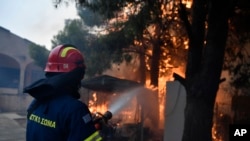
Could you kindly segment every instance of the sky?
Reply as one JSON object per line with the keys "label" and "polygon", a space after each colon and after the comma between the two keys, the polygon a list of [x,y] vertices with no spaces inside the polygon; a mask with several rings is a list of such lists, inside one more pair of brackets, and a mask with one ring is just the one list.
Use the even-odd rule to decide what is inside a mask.
{"label": "sky", "polygon": [[51,41],[53,36],[57,35],[58,32],[64,28],[64,23],[65,19],[74,19],[78,18],[75,6],[75,3],[70,3],[68,6],[64,5],[61,6],[56,9],[53,4],[53,0],[0,0],[0,26],[8,30],[14,34],[21,37],[26,39],[39,45],[46,46],[47,49],[51,50]]}

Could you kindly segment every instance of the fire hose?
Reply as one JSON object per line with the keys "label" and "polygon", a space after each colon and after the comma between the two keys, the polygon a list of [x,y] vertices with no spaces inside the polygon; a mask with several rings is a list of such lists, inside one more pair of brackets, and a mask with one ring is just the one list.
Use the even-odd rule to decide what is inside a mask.
{"label": "fire hose", "polygon": [[109,121],[112,117],[112,113],[109,111],[107,111],[103,114],[99,112],[96,112],[93,116],[93,120],[96,128],[97,130],[101,130],[103,126],[107,126],[108,122],[108,119]]}

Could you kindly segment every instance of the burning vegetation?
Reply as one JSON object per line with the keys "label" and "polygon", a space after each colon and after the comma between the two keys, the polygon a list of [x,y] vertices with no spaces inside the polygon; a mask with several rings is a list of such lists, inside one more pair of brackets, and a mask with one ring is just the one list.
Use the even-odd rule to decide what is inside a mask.
{"label": "burning vegetation", "polygon": [[[93,78],[90,80],[85,80],[82,84],[84,88],[82,91],[82,96],[81,100],[87,104],[93,116],[98,116],[105,113],[106,111],[110,111],[112,114],[112,119],[110,119],[103,130],[110,131],[105,133],[109,138],[123,140],[141,140],[145,141],[150,140],[163,140],[164,120],[164,116],[166,92],[166,82],[173,79],[172,77],[163,77],[159,79],[159,87],[151,87],[148,80],[145,86],[135,81],[125,80],[127,79],[121,79],[105,75],[102,76]],[[175,68],[175,71],[180,71],[183,69]],[[95,80],[94,84],[91,80]]]}

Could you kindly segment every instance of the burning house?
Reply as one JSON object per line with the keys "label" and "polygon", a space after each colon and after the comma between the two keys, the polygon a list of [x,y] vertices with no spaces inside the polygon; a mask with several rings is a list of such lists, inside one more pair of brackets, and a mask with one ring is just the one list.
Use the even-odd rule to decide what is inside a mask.
{"label": "burning house", "polygon": [[112,112],[112,119],[110,119],[109,124],[105,126],[105,135],[113,140],[145,140],[155,138],[160,138],[158,131],[159,113],[159,109],[158,99],[153,91],[144,87],[143,85],[137,82],[129,80],[116,78],[108,75],[104,75],[91,79],[82,81],[82,85],[85,89],[85,93],[87,90],[88,95],[84,95],[82,99],[85,103],[88,103],[90,109],[93,115],[102,113],[101,115],[108,111]]}

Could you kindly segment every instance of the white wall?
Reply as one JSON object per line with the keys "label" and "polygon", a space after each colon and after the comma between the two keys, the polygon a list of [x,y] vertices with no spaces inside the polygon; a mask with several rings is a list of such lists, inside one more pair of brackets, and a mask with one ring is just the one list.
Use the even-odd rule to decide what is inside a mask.
{"label": "white wall", "polygon": [[166,95],[165,116],[164,135],[164,141],[181,141],[184,127],[184,111],[186,103],[186,91],[183,85],[178,81],[170,81],[166,83],[167,86],[165,87],[167,88]]}

